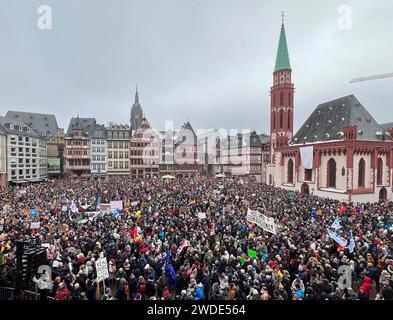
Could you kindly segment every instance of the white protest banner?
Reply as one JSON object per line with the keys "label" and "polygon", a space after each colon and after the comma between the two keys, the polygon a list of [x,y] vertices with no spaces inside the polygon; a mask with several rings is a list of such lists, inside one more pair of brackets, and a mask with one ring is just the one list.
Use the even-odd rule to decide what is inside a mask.
{"label": "white protest banner", "polygon": [[110,201],[110,210],[112,211],[117,209],[122,210],[123,208],[123,202],[121,201]]}
{"label": "white protest banner", "polygon": [[348,242],[346,239],[340,236],[336,233],[328,229],[328,234],[331,239],[335,241],[341,246],[346,246]]}
{"label": "white protest banner", "polygon": [[248,209],[247,218],[248,221],[256,224],[264,230],[273,234],[277,234],[277,227],[275,223],[273,218],[270,218],[259,212]]}
{"label": "white protest banner", "polygon": [[201,219],[206,219],[206,213],[204,212],[198,212],[198,218]]}
{"label": "white protest banner", "polygon": [[74,213],[78,212],[78,210],[77,205],[73,202],[70,206],[71,211]]}
{"label": "white protest banner", "polygon": [[40,227],[40,222],[32,222],[30,228],[33,229],[39,229]]}
{"label": "white protest banner", "polygon": [[103,280],[109,278],[109,274],[107,260],[106,258],[101,258],[97,260],[95,266],[96,264],[97,278]]}

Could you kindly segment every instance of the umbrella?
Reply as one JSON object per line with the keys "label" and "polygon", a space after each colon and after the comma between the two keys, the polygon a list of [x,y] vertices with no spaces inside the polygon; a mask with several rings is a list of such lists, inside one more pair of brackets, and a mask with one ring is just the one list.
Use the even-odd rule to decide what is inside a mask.
{"label": "umbrella", "polygon": [[169,175],[164,175],[166,176],[162,176],[162,179],[177,179],[173,176]]}

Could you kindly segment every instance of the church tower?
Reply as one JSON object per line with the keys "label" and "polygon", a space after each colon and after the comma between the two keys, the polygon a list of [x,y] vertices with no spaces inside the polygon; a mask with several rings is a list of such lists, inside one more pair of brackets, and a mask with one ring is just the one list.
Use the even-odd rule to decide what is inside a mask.
{"label": "church tower", "polygon": [[272,163],[275,163],[274,154],[274,148],[281,147],[287,145],[289,140],[293,139],[293,121],[294,99],[294,93],[295,89],[292,80],[292,71],[289,58],[284,22],[284,13],[282,19],[281,31],[280,36],[276,60],[275,67],[273,74],[273,85],[270,92],[271,97],[270,118],[271,151]]}
{"label": "church tower", "polygon": [[143,118],[143,111],[141,106],[139,100],[138,88],[136,86],[135,101],[131,109],[130,121],[131,127],[130,125],[131,133],[132,133],[138,129],[141,122]]}

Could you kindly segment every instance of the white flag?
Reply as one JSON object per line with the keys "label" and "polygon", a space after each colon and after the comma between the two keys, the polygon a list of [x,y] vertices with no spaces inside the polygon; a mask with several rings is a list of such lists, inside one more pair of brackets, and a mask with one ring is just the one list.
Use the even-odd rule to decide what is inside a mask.
{"label": "white flag", "polygon": [[350,253],[353,253],[355,246],[356,246],[355,241],[353,236],[352,234],[349,242],[349,246],[348,246]]}
{"label": "white flag", "polygon": [[329,237],[335,241],[341,246],[343,246],[343,247],[347,245],[348,241],[344,238],[340,236],[334,232],[328,229],[328,233]]}
{"label": "white flag", "polygon": [[337,217],[331,226],[331,228],[336,229],[334,230],[339,230],[341,227],[339,218]]}

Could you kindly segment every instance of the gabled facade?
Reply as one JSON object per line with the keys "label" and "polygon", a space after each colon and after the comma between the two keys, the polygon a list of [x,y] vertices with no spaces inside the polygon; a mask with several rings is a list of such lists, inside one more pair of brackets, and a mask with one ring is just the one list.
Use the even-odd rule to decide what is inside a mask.
{"label": "gabled facade", "polygon": [[130,170],[129,161],[130,163],[129,152],[130,128],[128,124],[119,124],[111,123],[106,127],[107,143],[107,175],[129,175]]}
{"label": "gabled facade", "polygon": [[147,119],[144,116],[138,128],[134,133],[130,139],[130,175],[134,178],[138,178],[158,176],[159,174],[160,141],[158,136],[151,127]]}

